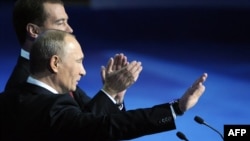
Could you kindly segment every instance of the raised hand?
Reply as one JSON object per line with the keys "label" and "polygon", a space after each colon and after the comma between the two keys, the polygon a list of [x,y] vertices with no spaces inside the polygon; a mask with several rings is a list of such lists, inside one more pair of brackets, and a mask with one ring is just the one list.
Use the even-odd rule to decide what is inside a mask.
{"label": "raised hand", "polygon": [[141,62],[133,61],[130,63],[127,62],[127,57],[122,54],[116,54],[113,60],[111,57],[106,67],[102,66],[101,72],[102,78],[104,85],[103,89],[109,93],[112,97],[116,99],[118,103],[122,103],[123,102],[123,98],[127,88],[130,86],[137,80],[142,69]]}
{"label": "raised hand", "polygon": [[[124,54],[120,53],[121,54],[115,54],[113,61],[114,59],[114,61],[112,65],[109,63],[111,63],[110,59],[109,61],[107,65],[108,66],[112,69],[109,71],[116,71],[122,68],[123,67],[124,67],[128,64],[127,59],[127,58]],[[106,72],[106,69],[103,65],[101,68],[101,75],[102,81],[104,84],[105,80]],[[111,59],[113,58],[109,58]]]}
{"label": "raised hand", "polygon": [[[128,65],[127,58],[127,57],[123,55],[125,54],[116,54],[114,58],[114,64],[112,69],[115,70],[119,70],[124,67]],[[118,104],[122,104],[124,100],[125,92],[126,94],[127,89],[124,90],[118,93],[117,94],[115,97],[115,99],[117,103]]]}
{"label": "raised hand", "polygon": [[184,112],[188,110],[194,106],[198,101],[200,97],[204,92],[205,91],[205,87],[203,83],[205,82],[208,76],[207,73],[202,74],[196,81],[195,81],[191,87],[187,89],[187,90],[184,94],[179,100],[179,107],[182,112]]}
{"label": "raised hand", "polygon": [[[122,54],[116,54],[114,57],[114,61],[113,66],[110,67],[112,67],[112,71],[116,71],[119,70],[124,67],[128,65],[127,58],[124,54],[120,53]],[[116,100],[117,104],[122,104],[123,102],[126,91],[126,89],[118,93],[117,94],[114,99]],[[105,67],[102,67],[101,72],[101,74],[103,85],[105,81],[106,70]]]}

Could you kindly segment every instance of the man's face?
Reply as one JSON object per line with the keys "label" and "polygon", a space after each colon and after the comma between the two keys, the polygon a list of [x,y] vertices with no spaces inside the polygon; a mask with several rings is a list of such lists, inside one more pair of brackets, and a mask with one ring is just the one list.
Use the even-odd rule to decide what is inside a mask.
{"label": "man's face", "polygon": [[64,50],[65,48],[65,52],[63,56],[61,56],[61,60],[59,64],[57,76],[58,81],[60,85],[59,84],[59,88],[63,88],[63,91],[61,92],[75,91],[78,83],[78,81],[80,81],[81,76],[87,75],[86,74],[86,72],[82,63],[83,61],[84,56],[79,43],[78,42],[74,37],[70,36],[66,36],[65,39],[66,44]]}
{"label": "man's face", "polygon": [[65,31],[71,33],[73,33],[73,31],[69,24],[68,23],[68,15],[66,13],[63,5],[59,4],[48,3],[44,3],[44,9],[47,16],[47,18],[43,24],[43,26],[41,28],[42,30],[53,29]]}

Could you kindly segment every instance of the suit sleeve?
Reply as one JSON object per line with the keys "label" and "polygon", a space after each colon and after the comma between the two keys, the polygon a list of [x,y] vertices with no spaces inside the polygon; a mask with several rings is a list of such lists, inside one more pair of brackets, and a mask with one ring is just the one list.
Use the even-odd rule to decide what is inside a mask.
{"label": "suit sleeve", "polygon": [[100,91],[92,98],[89,97],[81,88],[77,86],[77,88],[75,92],[73,93],[75,98],[75,99],[81,108],[83,110],[87,110],[91,112],[103,114],[104,113],[108,113],[115,112],[119,110],[120,111],[125,111],[125,105],[123,102],[123,108],[121,109],[118,108],[118,105],[114,104],[110,98],[105,94],[101,91]]}
{"label": "suit sleeve", "polygon": [[[174,119],[171,112],[170,105],[168,104],[157,105],[150,108],[145,108],[133,110],[129,110],[125,112],[118,111],[111,113],[107,113],[110,111],[101,110],[102,114],[96,114],[88,112],[82,112],[78,107],[73,104],[70,104],[70,101],[67,102],[67,99],[61,99],[56,101],[50,112],[52,124],[51,125],[57,134],[74,134],[74,137],[77,139],[83,138],[87,140],[116,140],[131,139],[146,135],[167,131],[175,129],[175,124]],[[101,107],[97,105],[96,108],[94,105],[93,109],[98,110],[98,109],[107,106],[101,106]],[[106,110],[110,109],[108,105]]]}
{"label": "suit sleeve", "polygon": [[116,113],[121,111],[115,103],[114,105],[114,103],[103,91],[99,91],[92,99],[87,105],[87,109],[93,113],[102,115],[103,114]]}

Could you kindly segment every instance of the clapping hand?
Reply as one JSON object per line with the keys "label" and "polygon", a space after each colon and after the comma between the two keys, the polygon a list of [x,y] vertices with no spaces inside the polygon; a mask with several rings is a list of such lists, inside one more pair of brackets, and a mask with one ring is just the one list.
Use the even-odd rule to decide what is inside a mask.
{"label": "clapping hand", "polygon": [[124,54],[120,53],[122,54],[116,54],[113,59],[111,57],[106,67],[102,66],[101,71],[102,80],[104,85],[103,89],[111,95],[117,102],[118,103],[122,103],[124,98],[124,96],[128,87],[132,85],[138,78],[140,73],[142,70],[141,62],[136,61],[132,61],[130,64],[127,60],[127,58]]}

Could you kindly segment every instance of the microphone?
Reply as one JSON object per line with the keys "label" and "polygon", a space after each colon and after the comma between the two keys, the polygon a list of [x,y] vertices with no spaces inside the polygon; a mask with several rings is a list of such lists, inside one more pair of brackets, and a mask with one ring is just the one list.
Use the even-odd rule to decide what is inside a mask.
{"label": "microphone", "polygon": [[186,137],[182,132],[178,131],[176,134],[180,139],[185,141],[189,141]]}
{"label": "microphone", "polygon": [[224,141],[224,138],[222,134],[217,130],[211,126],[206,123],[201,117],[197,116],[196,115],[194,119],[197,123],[202,124],[204,124],[205,125],[219,134]]}

